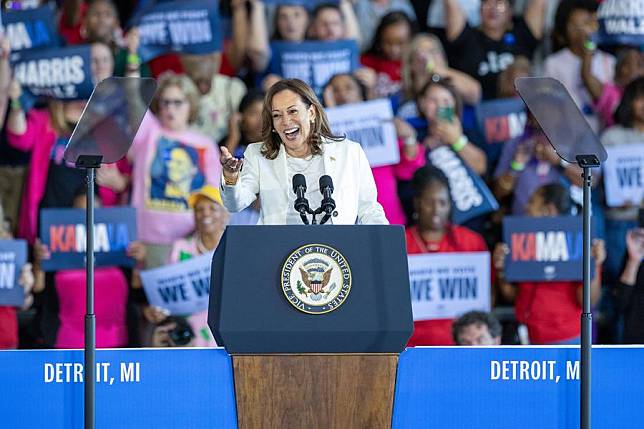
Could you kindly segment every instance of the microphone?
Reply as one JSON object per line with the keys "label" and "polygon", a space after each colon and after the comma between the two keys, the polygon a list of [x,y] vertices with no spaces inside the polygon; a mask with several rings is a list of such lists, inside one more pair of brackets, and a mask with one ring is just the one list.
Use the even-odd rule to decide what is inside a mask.
{"label": "microphone", "polygon": [[295,174],[292,179],[293,190],[296,196],[296,199],[294,203],[294,207],[297,212],[299,212],[301,217],[304,224],[310,224],[305,214],[310,211],[308,201],[305,197],[305,195],[307,188],[305,176],[301,174]]}
{"label": "microphone", "polygon": [[321,192],[323,196],[321,203],[321,209],[326,213],[319,224],[323,224],[327,222],[333,213],[336,207],[335,201],[333,200],[331,196],[334,190],[333,183],[331,177],[327,175],[324,175],[319,178],[319,187]]}

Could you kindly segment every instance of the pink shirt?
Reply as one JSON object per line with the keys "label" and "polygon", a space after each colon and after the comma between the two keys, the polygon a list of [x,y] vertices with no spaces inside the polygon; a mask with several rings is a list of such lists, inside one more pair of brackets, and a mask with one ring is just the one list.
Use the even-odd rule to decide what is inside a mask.
{"label": "pink shirt", "polygon": [[406,225],[406,218],[398,195],[397,180],[410,180],[413,176],[414,172],[425,164],[424,151],[420,145],[417,155],[414,159],[407,159],[404,155],[402,140],[399,140],[400,160],[399,164],[372,168],[372,171],[377,190],[377,201],[382,205],[389,224]]}
{"label": "pink shirt", "polygon": [[207,136],[191,130],[179,132],[164,129],[154,115],[148,112],[145,116],[128,155],[133,164],[132,183],[132,205],[137,208],[137,227],[140,240],[148,244],[168,245],[192,232],[194,228],[194,217],[187,205],[187,198],[191,192],[208,183],[218,188],[221,169],[218,152],[214,143]]}
{"label": "pink shirt", "polygon": [[[49,113],[47,109],[32,109],[26,114],[27,126],[25,133],[20,135],[13,133],[7,128],[8,143],[15,148],[27,152],[31,152],[29,168],[21,203],[21,210],[18,228],[18,237],[27,239],[32,245],[37,235],[38,211],[41,200],[44,196],[51,158],[57,135],[51,124]],[[121,198],[113,190],[99,186],[99,193],[103,206],[107,206],[117,204]],[[122,172],[128,172],[127,161],[123,160],[116,164]],[[114,168],[114,164],[104,166],[101,168]]]}
{"label": "pink shirt", "polygon": [[612,83],[605,83],[602,88],[602,92],[594,107],[603,123],[606,128],[615,124],[613,116],[621,100],[623,93],[623,88],[620,87]]}
{"label": "pink shirt", "polygon": [[[128,283],[122,271],[115,267],[103,267],[95,269],[95,303],[96,325],[96,341],[97,347],[122,347],[127,345],[128,339],[126,321],[126,310],[128,295]],[[60,324],[57,334],[55,348],[82,348],[84,344],[84,322],[86,291],[86,280],[85,269],[59,271],[54,275],[56,292],[59,300],[59,315]]]}

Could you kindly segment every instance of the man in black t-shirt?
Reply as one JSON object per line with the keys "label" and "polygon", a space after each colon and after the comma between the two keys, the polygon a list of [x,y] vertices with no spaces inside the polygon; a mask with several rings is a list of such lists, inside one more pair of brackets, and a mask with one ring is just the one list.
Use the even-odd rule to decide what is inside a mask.
{"label": "man in black t-shirt", "polygon": [[543,35],[543,25],[546,0],[529,0],[524,12],[523,18],[512,18],[512,5],[510,0],[481,0],[481,24],[479,28],[470,27],[457,0],[443,0],[445,5],[447,48],[450,65],[472,76],[481,83],[483,91],[483,99],[492,99],[497,97],[497,82],[499,73],[513,63],[515,56],[524,56],[531,59]]}

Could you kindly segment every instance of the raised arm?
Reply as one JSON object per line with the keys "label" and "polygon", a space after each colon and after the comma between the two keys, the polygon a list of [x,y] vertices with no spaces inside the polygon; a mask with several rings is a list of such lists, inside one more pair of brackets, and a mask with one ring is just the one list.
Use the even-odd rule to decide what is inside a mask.
{"label": "raised arm", "polygon": [[453,68],[446,67],[443,69],[436,69],[436,73],[443,78],[449,79],[451,83],[461,96],[466,104],[475,105],[480,101],[482,93],[481,85],[477,80],[466,74]]}
{"label": "raised arm", "polygon": [[345,26],[345,38],[355,40],[359,47],[360,46],[362,39],[357,18],[353,6],[354,0],[340,0],[340,9],[344,20]]}
{"label": "raised arm", "polygon": [[526,23],[533,36],[537,39],[541,39],[543,37],[545,14],[547,0],[530,0],[525,7],[524,14],[523,16]]}
{"label": "raised arm", "polygon": [[268,64],[270,57],[270,52],[265,7],[263,1],[259,0],[250,0],[251,8],[249,38],[246,50],[253,71],[260,72],[265,70]]}
{"label": "raised arm", "polygon": [[465,28],[466,20],[464,13],[457,0],[443,0],[444,2],[446,36],[448,41],[451,42],[458,38]]}
{"label": "raised arm", "polygon": [[246,52],[249,41],[248,14],[246,4],[246,0],[231,0],[232,16],[232,40],[226,52],[228,60],[233,68],[237,70],[242,66],[246,56]]}

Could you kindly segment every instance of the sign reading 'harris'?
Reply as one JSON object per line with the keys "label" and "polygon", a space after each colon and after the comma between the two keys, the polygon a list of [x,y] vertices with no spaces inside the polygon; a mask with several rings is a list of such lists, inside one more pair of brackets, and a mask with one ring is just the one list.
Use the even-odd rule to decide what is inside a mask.
{"label": "sign reading 'harris'", "polygon": [[[46,209],[41,211],[41,239],[43,244],[47,245],[51,253],[51,258],[42,262],[42,270],[47,271],[55,271],[65,269],[83,268],[85,263],[86,238],[85,211],[81,209]],[[96,266],[133,266],[134,261],[125,254],[129,243],[136,238],[135,208],[127,207],[121,208],[103,208],[95,210],[94,241],[94,246]]]}
{"label": "sign reading 'harris'", "polygon": [[302,312],[312,314],[324,314],[335,310],[343,304],[347,298],[351,289],[352,279],[350,267],[344,256],[337,250],[329,246],[321,244],[310,244],[298,248],[289,255],[282,267],[281,276],[281,286],[284,294],[289,303]]}

